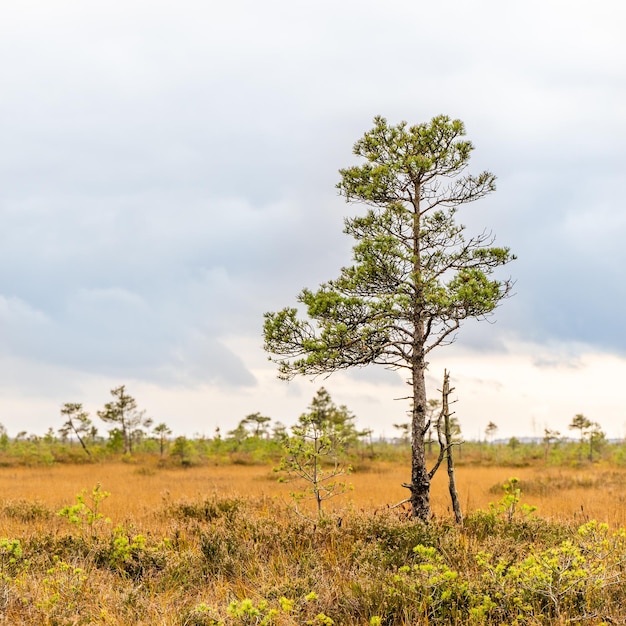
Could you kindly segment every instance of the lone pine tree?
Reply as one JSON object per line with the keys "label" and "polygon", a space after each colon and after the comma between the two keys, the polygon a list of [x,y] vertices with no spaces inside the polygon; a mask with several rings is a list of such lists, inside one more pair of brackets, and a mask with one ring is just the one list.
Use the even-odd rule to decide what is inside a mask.
{"label": "lone pine tree", "polygon": [[307,319],[301,319],[295,306],[264,314],[264,346],[279,367],[279,377],[289,380],[296,375],[319,375],[354,367],[378,364],[407,372],[411,393],[411,428],[412,462],[410,490],[413,517],[427,521],[430,516],[430,482],[425,459],[425,436],[428,430],[425,374],[427,353],[437,347],[451,342],[463,319],[486,317],[510,293],[512,281],[491,279],[492,272],[514,258],[508,248],[496,247],[489,232],[466,238],[465,227],[454,220],[459,206],[480,199],[495,190],[495,176],[487,171],[475,176],[464,173],[474,146],[466,140],[463,122],[439,115],[429,122],[409,127],[405,121],[392,127],[383,116],[374,118],[374,127],[354,144],[354,153],[366,162],[340,171],[339,193],[348,201],[367,205],[365,215],[345,218],[345,232],[355,239],[352,265],[342,268],[338,279],[322,284],[315,292],[305,288],[297,298],[306,309]]}

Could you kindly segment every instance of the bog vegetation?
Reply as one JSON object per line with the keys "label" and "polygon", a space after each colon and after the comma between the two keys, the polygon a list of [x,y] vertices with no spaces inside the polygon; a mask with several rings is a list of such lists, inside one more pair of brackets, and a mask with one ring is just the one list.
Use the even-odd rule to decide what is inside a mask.
{"label": "bog vegetation", "polygon": [[[174,436],[167,425],[151,426],[142,415],[125,439],[116,421],[106,421],[111,430],[103,437],[81,408],[61,411],[60,426],[43,437],[3,435],[0,441],[0,619],[7,624],[303,625],[432,624],[619,624],[626,599],[626,513],[623,509],[626,445],[604,439],[600,426],[578,416],[572,419],[570,439],[547,429],[541,440],[496,442],[497,424],[488,425],[483,442],[464,442],[455,447],[459,492],[464,514],[463,524],[455,523],[443,475],[433,481],[433,518],[427,523],[412,519],[408,505],[400,505],[411,453],[405,426],[399,423],[395,439],[382,441],[357,428],[355,417],[322,388],[291,430],[258,413],[246,416],[234,430],[208,438]],[[79,416],[81,440],[67,422]],[[431,451],[426,455],[432,465],[439,455],[434,440]],[[455,438],[463,439],[456,423]]]}

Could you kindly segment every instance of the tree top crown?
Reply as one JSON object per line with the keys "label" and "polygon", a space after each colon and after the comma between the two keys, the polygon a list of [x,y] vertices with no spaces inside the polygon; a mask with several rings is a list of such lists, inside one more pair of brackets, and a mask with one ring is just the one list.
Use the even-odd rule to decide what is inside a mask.
{"label": "tree top crown", "polygon": [[[342,179],[336,187],[347,199],[382,205],[397,202],[411,201],[423,194],[431,196],[438,177],[455,177],[465,169],[474,148],[471,142],[464,139],[465,127],[462,121],[440,114],[429,122],[410,126],[404,121],[391,126],[383,116],[374,117],[374,127],[368,131],[354,145],[352,153],[367,160],[365,164],[340,170]],[[468,177],[467,181],[487,183],[490,192],[495,188],[493,175],[486,172],[476,178]]]}

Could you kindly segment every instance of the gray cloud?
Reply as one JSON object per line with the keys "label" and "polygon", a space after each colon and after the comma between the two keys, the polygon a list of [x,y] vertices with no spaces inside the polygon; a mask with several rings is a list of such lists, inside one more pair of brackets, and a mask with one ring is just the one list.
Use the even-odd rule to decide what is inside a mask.
{"label": "gray cloud", "polygon": [[[458,335],[467,350],[503,352],[507,336],[540,342],[570,340],[626,355],[620,316],[626,297],[623,278],[625,215],[620,203],[626,129],[624,52],[620,25],[626,9],[607,2],[510,5],[488,0],[479,11],[463,2],[425,6],[402,0],[384,6],[368,1],[302,3],[237,1],[221,6],[194,1],[88,4],[64,0],[7,4],[0,27],[0,74],[3,90],[0,107],[0,348],[8,355],[101,374],[139,377],[169,385],[212,383],[244,387],[257,383],[244,355],[227,348],[228,336],[261,337],[262,312],[293,304],[299,289],[333,278],[350,258],[350,241],[342,233],[342,216],[355,210],[336,196],[337,169],[354,163],[351,147],[377,114],[418,123],[442,112],[462,118],[476,147],[472,170],[494,170],[500,187],[493,196],[459,213],[470,231],[490,229],[520,257],[508,270],[517,279],[516,296],[496,312],[497,324],[468,324]],[[387,380],[385,374],[367,374],[369,381]]]}

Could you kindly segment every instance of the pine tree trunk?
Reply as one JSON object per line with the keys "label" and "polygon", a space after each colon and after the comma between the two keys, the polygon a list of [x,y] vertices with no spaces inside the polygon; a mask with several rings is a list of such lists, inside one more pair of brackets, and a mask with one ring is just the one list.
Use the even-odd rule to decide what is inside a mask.
{"label": "pine tree trunk", "polygon": [[88,456],[92,456],[90,451],[87,447],[84,441],[76,429],[74,429],[76,435],[80,444],[85,452],[86,452]]}
{"label": "pine tree trunk", "polygon": [[420,240],[421,234],[420,189],[419,182],[416,181],[413,203],[413,283],[414,288],[413,301],[413,340],[411,360],[413,401],[412,414],[412,456],[411,493],[412,517],[428,523],[431,514],[430,505],[430,479],[426,464],[425,450],[426,418],[426,400],[425,370],[426,366],[424,353],[425,335],[424,322],[422,317],[424,301],[424,294],[422,280]]}
{"label": "pine tree trunk", "polygon": [[132,447],[131,436],[129,431],[129,427],[126,422],[124,416],[122,416],[122,429],[124,444],[124,454],[132,454]]}
{"label": "pine tree trunk", "polygon": [[430,480],[426,466],[424,434],[425,436],[426,394],[424,369],[417,362],[413,372],[413,399],[412,422],[412,456],[411,495],[412,517],[428,523],[431,515],[430,502]]}

